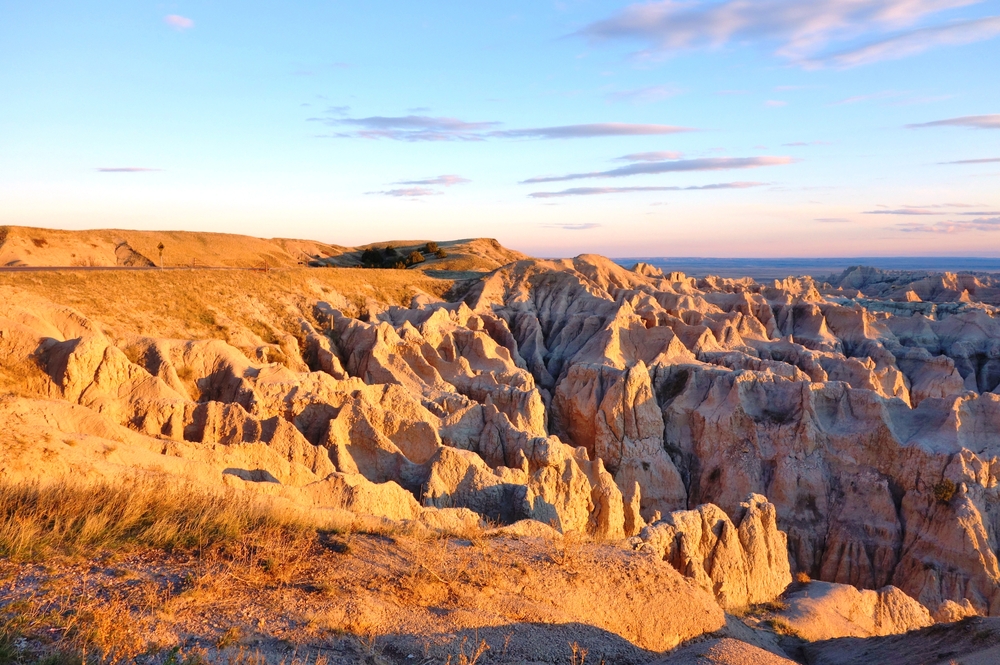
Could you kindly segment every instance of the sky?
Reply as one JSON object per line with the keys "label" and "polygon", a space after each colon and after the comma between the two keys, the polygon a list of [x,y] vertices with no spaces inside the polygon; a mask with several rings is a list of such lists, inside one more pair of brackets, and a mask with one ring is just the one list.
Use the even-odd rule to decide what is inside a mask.
{"label": "sky", "polygon": [[64,228],[178,229],[308,238],[347,246],[389,239],[451,239],[486,236],[533,255],[776,257],[887,256],[1000,256],[1000,0],[731,0],[423,2],[102,1],[0,0],[0,224]]}

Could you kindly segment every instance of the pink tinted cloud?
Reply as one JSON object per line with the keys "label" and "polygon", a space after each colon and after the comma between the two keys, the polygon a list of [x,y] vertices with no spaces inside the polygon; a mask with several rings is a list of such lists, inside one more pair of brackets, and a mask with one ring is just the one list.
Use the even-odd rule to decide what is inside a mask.
{"label": "pink tinted cloud", "polygon": [[[933,46],[961,44],[988,39],[996,34],[992,16],[957,24],[944,23],[937,15],[946,11],[977,4],[983,0],[723,0],[719,2],[694,2],[682,0],[660,0],[631,4],[604,20],[593,23],[577,33],[596,41],[625,40],[644,42],[649,45],[649,52],[665,52],[755,42],[772,46],[777,56],[809,66],[828,64],[847,67],[914,54]],[[919,25],[930,20],[940,21],[937,25]]]}
{"label": "pink tinted cloud", "polygon": [[194,27],[194,22],[192,19],[176,14],[172,14],[164,17],[164,22],[169,26],[177,30],[181,31],[190,29]]}
{"label": "pink tinted cloud", "polygon": [[416,180],[400,181],[392,184],[407,185],[442,185],[448,187],[455,185],[468,183],[472,181],[459,175],[450,174],[435,177]]}

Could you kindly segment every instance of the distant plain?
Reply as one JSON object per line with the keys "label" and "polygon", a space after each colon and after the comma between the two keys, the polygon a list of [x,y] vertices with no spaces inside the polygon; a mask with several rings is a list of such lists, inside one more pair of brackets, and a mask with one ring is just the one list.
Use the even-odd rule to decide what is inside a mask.
{"label": "distant plain", "polygon": [[808,275],[820,280],[830,275],[838,275],[851,266],[870,266],[885,270],[893,270],[946,272],[1000,272],[1000,257],[890,257],[778,258],[642,257],[612,258],[618,264],[629,269],[641,260],[665,271],[678,271],[694,277],[713,275],[735,278],[747,276],[759,280]]}

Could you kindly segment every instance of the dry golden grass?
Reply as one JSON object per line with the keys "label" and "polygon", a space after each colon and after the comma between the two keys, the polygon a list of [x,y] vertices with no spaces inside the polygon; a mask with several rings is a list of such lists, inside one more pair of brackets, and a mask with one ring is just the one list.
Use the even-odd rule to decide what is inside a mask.
{"label": "dry golden grass", "polygon": [[17,560],[38,560],[54,554],[87,554],[130,547],[153,547],[168,550],[188,548],[210,548],[222,545],[238,546],[245,541],[265,534],[271,539],[285,540],[298,537],[305,527],[293,517],[244,495],[199,491],[182,483],[159,478],[149,478],[84,486],[65,481],[45,485],[0,483],[0,555]]}
{"label": "dry golden grass", "polygon": [[418,290],[437,296],[443,296],[454,284],[452,280],[429,277],[420,272],[348,268],[271,270],[267,273],[239,270],[60,271],[27,273],[0,273],[0,286],[9,286],[76,309],[89,318],[100,321],[112,335],[139,334],[161,337],[191,339],[226,338],[226,326],[236,325],[274,337],[275,330],[297,332],[294,316],[310,317],[315,301],[326,300],[353,315],[363,310],[367,299],[386,304],[406,306]]}
{"label": "dry golden grass", "polygon": [[34,397],[40,394],[44,394],[51,383],[51,379],[33,357],[20,360],[6,358],[0,365],[0,394],[10,394],[23,397]]}

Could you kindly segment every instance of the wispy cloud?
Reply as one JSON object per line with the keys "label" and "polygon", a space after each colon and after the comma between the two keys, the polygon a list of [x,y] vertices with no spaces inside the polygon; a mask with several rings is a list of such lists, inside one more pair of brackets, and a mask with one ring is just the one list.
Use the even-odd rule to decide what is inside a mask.
{"label": "wispy cloud", "polygon": [[972,159],[943,162],[937,163],[940,165],[960,165],[977,164],[996,163],[1000,163],[1000,158],[982,158],[978,159]]}
{"label": "wispy cloud", "polygon": [[590,187],[572,188],[555,192],[533,192],[527,196],[534,198],[555,198],[573,196],[583,196],[645,192],[685,191],[733,189],[742,189],[760,186],[767,184],[760,182],[731,182],[697,186],[689,186],[685,187],[675,186],[608,187]]}
{"label": "wispy cloud", "polygon": [[989,218],[985,217],[969,220],[945,221],[924,224],[914,223],[902,223],[897,225],[898,230],[909,233],[923,233],[952,234],[979,231],[983,232],[1000,231],[1000,216]]}
{"label": "wispy cloud", "polygon": [[442,175],[435,177],[423,179],[406,181],[399,181],[392,184],[405,185],[442,185],[448,187],[459,184],[469,183],[471,180],[460,176],[451,174],[453,175]]}
{"label": "wispy cloud", "polygon": [[163,170],[158,168],[134,167],[99,167],[94,170],[99,172],[110,173],[129,173],[152,172],[159,172]]}
{"label": "wispy cloud", "polygon": [[990,114],[986,115],[965,116],[915,124],[909,124],[904,127],[914,129],[950,126],[978,129],[1000,129],[1000,114]]}
{"label": "wispy cloud", "polygon": [[863,214],[875,214],[898,215],[935,215],[946,214],[939,211],[930,210],[926,208],[904,207],[905,208],[891,209],[882,209],[878,210],[864,211]]}
{"label": "wispy cloud", "polygon": [[484,140],[483,132],[503,124],[495,121],[470,122],[448,117],[435,117],[415,115],[393,117],[375,116],[360,118],[330,117],[309,118],[309,120],[323,123],[329,126],[345,126],[358,128],[354,131],[335,134],[336,137],[349,137],[373,139],[389,139],[405,141],[417,141]]}
{"label": "wispy cloud", "polygon": [[522,184],[546,183],[591,178],[611,178],[637,175],[675,172],[708,171],[755,168],[788,164],[798,161],[790,157],[780,156],[763,156],[759,157],[732,158],[728,157],[716,158],[704,158],[656,162],[635,163],[606,171],[570,174],[558,176],[538,176],[522,181]]}
{"label": "wispy cloud", "polygon": [[816,66],[829,65],[840,68],[848,68],[886,60],[903,58],[918,54],[935,47],[947,45],[961,45],[989,39],[1000,34],[1000,17],[986,17],[979,19],[945,25],[917,29],[833,54],[806,61],[808,64]]}
{"label": "wispy cloud", "polygon": [[615,158],[615,161],[640,162],[657,162],[667,160],[671,160],[680,159],[684,154],[676,151],[655,151],[653,152],[634,153]]}
{"label": "wispy cloud", "polygon": [[410,198],[438,195],[442,194],[442,192],[424,187],[412,187],[410,188],[405,188],[380,191],[367,192],[367,194],[374,195],[382,195],[386,196]]}
{"label": "wispy cloud", "polygon": [[953,23],[926,24],[938,19],[939,13],[982,2],[978,0],[777,0],[702,2],[678,0],[659,0],[629,6],[607,19],[590,24],[577,33],[594,41],[621,40],[639,41],[648,45],[646,56],[696,48],[716,48],[731,44],[755,43],[773,48],[776,55],[806,66],[829,65],[847,67],[914,54],[935,46],[966,43],[990,38],[999,32],[992,22],[996,17]]}
{"label": "wispy cloud", "polygon": [[329,136],[336,138],[390,139],[404,141],[481,141],[493,138],[516,139],[564,139],[621,136],[660,135],[698,131],[694,128],[659,124],[639,124],[614,122],[503,130],[496,129],[504,123],[497,121],[467,122],[456,118],[415,115],[403,116],[374,116],[362,118],[334,117],[342,107],[333,107],[327,117],[311,117],[308,121],[319,122],[332,127],[354,127],[353,131],[339,132]]}
{"label": "wispy cloud", "polygon": [[697,131],[695,128],[658,124],[637,124],[613,122],[609,123],[597,123],[524,129],[502,130],[490,132],[491,136],[506,138],[529,138],[552,139],[587,138],[617,136],[661,135]]}
{"label": "wispy cloud", "polygon": [[814,221],[822,223],[832,223],[836,224],[845,223],[850,223],[851,220],[844,218],[816,218]]}
{"label": "wispy cloud", "polygon": [[164,22],[169,26],[179,31],[182,31],[190,29],[194,27],[194,21],[191,19],[180,15],[172,14],[164,17]]}
{"label": "wispy cloud", "polygon": [[613,102],[626,102],[635,104],[650,103],[657,102],[681,94],[682,90],[672,87],[664,85],[652,85],[630,90],[617,91],[606,94],[605,98]]}
{"label": "wispy cloud", "polygon": [[601,227],[602,225],[598,223],[566,223],[562,224],[546,224],[540,225],[544,228],[552,228],[575,231],[588,230]]}

